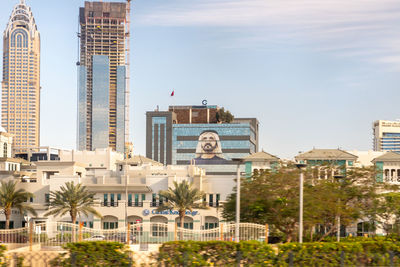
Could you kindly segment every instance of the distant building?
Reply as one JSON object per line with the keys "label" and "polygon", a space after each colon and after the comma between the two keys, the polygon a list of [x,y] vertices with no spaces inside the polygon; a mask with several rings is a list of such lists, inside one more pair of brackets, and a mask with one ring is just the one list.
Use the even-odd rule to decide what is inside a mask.
{"label": "distant building", "polygon": [[147,157],[165,164],[182,165],[196,164],[206,169],[208,173],[231,174],[235,172],[232,168],[236,164],[231,161],[232,158],[243,158],[258,151],[258,143],[259,123],[256,118],[235,118],[230,123],[222,122],[218,122],[218,115],[219,107],[215,106],[171,106],[168,111],[155,111],[146,113],[147,118],[146,131],[146,155]]}
{"label": "distant building", "polygon": [[315,149],[315,148],[307,152],[302,153],[295,157],[296,162],[305,164],[314,170],[313,175],[316,178],[326,179],[331,178],[335,175],[340,175],[344,174],[345,170],[350,167],[354,167],[357,159],[357,156],[343,150],[339,149]]}
{"label": "distant building", "polygon": [[363,151],[353,150],[351,151],[347,151],[347,152],[356,156],[357,156],[357,159],[354,164],[355,167],[369,167],[373,165],[373,160],[378,157],[381,156],[387,152],[377,151],[368,150],[370,151]]}
{"label": "distant building", "polygon": [[10,158],[12,157],[12,153],[13,139],[12,135],[6,132],[4,128],[0,127],[0,158]]}
{"label": "distant building", "polygon": [[23,159],[29,162],[45,161],[49,161],[60,160],[59,153],[60,153],[60,149],[55,148],[46,146],[43,146],[39,147],[23,147],[22,150],[23,152],[14,151],[14,157]]}
{"label": "distant building", "polygon": [[256,171],[270,170],[279,167],[279,158],[266,152],[262,151],[250,155],[244,158],[244,160],[246,176],[249,177]]}
{"label": "distant building", "polygon": [[378,120],[373,123],[373,151],[387,151],[400,152],[400,121],[394,121]]}
{"label": "distant building", "polygon": [[121,153],[125,153],[125,145],[128,141],[129,133],[128,107],[129,102],[128,98],[129,90],[128,85],[129,75],[127,62],[129,58],[126,54],[129,49],[129,30],[127,16],[129,12],[129,3],[115,2],[86,2],[84,7],[80,8],[79,20],[80,26],[80,60],[78,64],[78,146],[78,150],[92,150],[109,147]]}
{"label": "distant building", "polygon": [[164,164],[164,165],[168,165],[172,164],[172,130],[173,118],[176,122],[176,116],[173,112],[167,111],[155,111],[151,112],[146,112],[146,157],[147,157]]}
{"label": "distant building", "polygon": [[400,185],[400,154],[393,152],[389,151],[391,152],[387,152],[380,156],[375,158],[373,161],[376,167],[377,171],[377,181],[382,182],[384,182],[392,184]]}
{"label": "distant building", "polygon": [[32,147],[39,146],[40,138],[40,35],[32,13],[31,8],[26,5],[25,0],[20,0],[20,2],[14,7],[3,36],[3,69],[2,92],[2,125],[8,133],[14,135],[14,148],[17,150],[23,147]]}

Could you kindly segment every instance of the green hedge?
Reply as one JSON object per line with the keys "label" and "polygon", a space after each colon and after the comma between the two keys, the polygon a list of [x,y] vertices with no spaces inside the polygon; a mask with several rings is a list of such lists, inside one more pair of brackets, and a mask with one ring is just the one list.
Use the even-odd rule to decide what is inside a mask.
{"label": "green hedge", "polygon": [[157,258],[158,262],[164,266],[175,266],[179,265],[190,266],[234,266],[239,262],[244,266],[287,266],[291,263],[295,266],[389,266],[391,262],[396,266],[400,265],[399,254],[400,256],[400,242],[379,240],[377,241],[345,242],[338,243],[334,242],[290,243],[282,244],[275,247],[275,251],[270,245],[256,241],[243,241],[239,243],[222,241],[210,241],[206,242],[186,241],[169,242],[165,243],[160,247],[159,254]]}
{"label": "green hedge", "polygon": [[134,264],[130,258],[129,253],[124,244],[117,242],[95,241],[85,241],[87,242],[68,243],[63,247],[69,252],[58,257],[51,262],[51,266],[74,266],[78,267],[82,266],[112,266],[116,267],[131,266],[131,264]]}
{"label": "green hedge", "polygon": [[[388,241],[364,241],[360,242],[317,242],[300,244],[296,243],[290,243],[279,245],[279,252],[277,256],[277,262],[282,265],[285,266],[289,261],[290,254],[292,254],[292,260],[295,266],[303,265],[312,266],[337,266],[341,265],[348,266],[388,266],[390,263],[390,253],[396,255],[400,255],[400,243]],[[400,263],[398,256],[393,256],[393,263],[398,264]]]}
{"label": "green hedge", "polygon": [[193,266],[232,266],[236,264],[239,257],[245,266],[252,265],[263,265],[268,266],[268,263],[272,263],[275,257],[275,254],[271,246],[257,241],[245,241],[238,243],[226,241],[206,241],[202,242],[194,241],[176,241],[164,243],[160,248],[157,261],[165,266],[174,266],[178,265]]}
{"label": "green hedge", "polygon": [[7,266],[5,255],[5,250],[6,252],[7,248],[5,245],[0,245],[0,266]]}

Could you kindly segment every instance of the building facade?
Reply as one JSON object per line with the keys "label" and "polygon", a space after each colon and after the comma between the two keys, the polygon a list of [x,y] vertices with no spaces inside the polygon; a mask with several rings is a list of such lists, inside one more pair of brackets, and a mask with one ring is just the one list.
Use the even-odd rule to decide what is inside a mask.
{"label": "building facade", "polygon": [[92,150],[109,147],[121,153],[125,153],[125,147],[129,137],[129,122],[128,118],[129,110],[129,70],[128,66],[129,52],[128,42],[129,38],[129,20],[130,4],[129,3],[109,2],[85,2],[85,6],[81,8],[79,16],[80,30],[79,36],[80,44],[80,60],[78,64],[78,131],[77,144],[78,150]]}
{"label": "building facade", "polygon": [[230,161],[234,158],[243,158],[258,151],[258,130],[259,124],[257,119],[253,118],[236,118],[229,122],[219,122],[218,117],[218,112],[219,108],[216,106],[171,106],[168,111],[161,111],[147,112],[146,139],[146,156],[163,164],[184,165],[194,164],[206,169],[208,174],[213,174],[228,175],[235,174],[236,163]]}
{"label": "building facade", "polygon": [[378,120],[373,123],[373,147],[374,151],[387,151],[400,152],[400,121],[394,121]]}
{"label": "building facade", "polygon": [[387,152],[380,156],[375,158],[372,162],[375,164],[377,171],[377,181],[383,182],[391,184],[400,185],[400,154],[393,152],[389,151],[391,152]]}
{"label": "building facade", "polygon": [[2,93],[2,126],[6,131],[14,136],[14,147],[17,152],[23,147],[39,146],[40,138],[40,35],[32,13],[31,8],[26,5],[25,0],[21,0],[15,7],[12,12],[3,36],[3,70]]}
{"label": "building facade", "polygon": [[[15,209],[11,218],[13,228],[22,227],[29,220],[37,223],[54,222],[72,222],[68,215],[57,217],[44,215],[48,210],[49,193],[59,189],[67,182],[81,183],[90,191],[95,193],[96,203],[95,209],[104,217],[83,216],[79,219],[85,226],[97,229],[114,229],[124,227],[128,224],[143,222],[149,227],[151,223],[165,223],[167,228],[173,227],[178,220],[177,210],[161,212],[157,211],[157,207],[165,200],[159,197],[159,192],[173,186],[174,181],[178,182],[187,181],[195,187],[206,193],[205,199],[209,209],[196,209],[186,214],[184,227],[191,229],[210,229],[218,226],[222,219],[221,206],[231,192],[235,181],[218,180],[206,176],[204,170],[196,166],[182,166],[172,165],[164,166],[160,163],[141,156],[135,156],[130,159],[124,159],[122,154],[109,149],[90,151],[70,151],[60,150],[59,154],[60,160],[45,160],[34,162],[34,166],[30,172],[21,169],[23,164],[17,160],[8,160],[8,163],[18,164],[18,168],[11,170],[0,170],[0,179],[19,181],[18,187],[33,193],[34,197],[27,201],[37,210],[37,216],[19,214]],[[0,229],[4,224],[4,215],[0,214]],[[0,169],[4,165],[1,160]],[[150,228],[142,230],[149,232]]]}

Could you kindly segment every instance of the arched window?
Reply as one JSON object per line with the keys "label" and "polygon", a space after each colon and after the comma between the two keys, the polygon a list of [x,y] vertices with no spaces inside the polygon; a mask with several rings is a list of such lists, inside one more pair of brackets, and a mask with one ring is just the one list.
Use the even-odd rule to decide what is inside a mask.
{"label": "arched window", "polygon": [[14,30],[11,35],[11,47],[16,47],[14,46],[27,48],[28,46],[28,36],[27,32],[23,29],[19,28],[19,29]]}
{"label": "arched window", "polygon": [[20,48],[22,47],[22,36],[23,35],[19,34],[17,36],[17,47]]}
{"label": "arched window", "polygon": [[4,143],[3,146],[3,157],[5,157],[6,159],[8,151],[8,147],[7,143]]}

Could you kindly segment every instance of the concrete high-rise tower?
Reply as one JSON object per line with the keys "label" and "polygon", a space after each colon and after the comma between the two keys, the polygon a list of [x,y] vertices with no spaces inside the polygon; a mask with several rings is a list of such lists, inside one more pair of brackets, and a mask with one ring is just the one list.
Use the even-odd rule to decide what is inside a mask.
{"label": "concrete high-rise tower", "polygon": [[110,147],[119,152],[124,153],[126,144],[128,140],[129,74],[129,62],[129,24],[130,0],[126,3],[112,2],[85,2],[85,6],[81,8],[79,16],[80,30],[79,36],[80,42],[80,60],[78,64],[78,132],[77,145],[79,150],[91,150]]}
{"label": "concrete high-rise tower", "polygon": [[40,138],[40,36],[31,9],[26,5],[25,0],[21,0],[13,9],[3,37],[3,69],[2,92],[2,125],[9,133],[14,135],[14,150],[19,151],[26,147],[35,147],[39,146]]}

